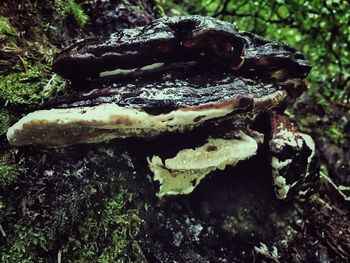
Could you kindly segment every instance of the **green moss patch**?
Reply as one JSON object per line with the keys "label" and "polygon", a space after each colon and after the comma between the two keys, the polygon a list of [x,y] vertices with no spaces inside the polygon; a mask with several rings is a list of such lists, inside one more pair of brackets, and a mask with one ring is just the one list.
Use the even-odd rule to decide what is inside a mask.
{"label": "green moss patch", "polygon": [[0,155],[0,189],[5,186],[9,185],[15,182],[18,178],[18,177],[21,173],[22,169],[18,166],[14,164],[10,161],[10,156],[7,154],[3,155]]}
{"label": "green moss patch", "polygon": [[69,16],[72,16],[77,23],[81,28],[86,24],[89,18],[88,17],[82,8],[80,4],[77,3],[73,0],[52,0],[52,4],[55,10],[63,20]]}
{"label": "green moss patch", "polygon": [[44,262],[44,260],[35,257],[35,248],[46,242],[45,238],[42,234],[41,230],[37,228],[31,227],[21,227],[20,225],[16,225],[16,233],[18,237],[15,243],[9,249],[9,250],[2,254],[0,258],[1,262],[6,263],[18,262],[23,263],[40,262]]}
{"label": "green moss patch", "polygon": [[27,70],[18,72],[12,72],[8,74],[4,75],[0,75],[1,78],[0,83],[1,88],[0,91],[0,100],[4,101],[7,105],[9,103],[13,105],[36,105],[41,103],[45,100],[49,98],[53,93],[63,89],[64,87],[64,81],[54,74],[50,73],[49,69],[47,66],[37,63],[39,64],[26,64]]}
{"label": "green moss patch", "polygon": [[38,105],[55,93],[63,89],[64,87],[64,80],[51,72],[51,62],[55,48],[43,41],[43,45],[38,42],[27,42],[24,46],[17,36],[5,38],[2,44],[4,50],[6,49],[6,54],[9,58],[6,63],[2,66],[0,60],[0,102],[2,102],[6,105],[10,104],[15,106],[20,105]]}
{"label": "green moss patch", "polygon": [[9,112],[7,110],[0,108],[0,136],[4,134],[10,126],[10,119]]}
{"label": "green moss patch", "polygon": [[70,236],[69,241],[64,247],[62,251],[62,257],[67,258],[68,262],[142,262],[143,255],[136,238],[139,234],[142,221],[139,217],[136,210],[125,210],[125,206],[132,197],[130,194],[122,190],[116,194],[113,198],[109,199],[103,209],[99,210],[90,210],[85,221],[81,223],[75,236]]}
{"label": "green moss patch", "polygon": [[16,29],[14,28],[6,17],[0,16],[0,35],[2,35],[6,34],[11,35],[18,36],[18,33]]}

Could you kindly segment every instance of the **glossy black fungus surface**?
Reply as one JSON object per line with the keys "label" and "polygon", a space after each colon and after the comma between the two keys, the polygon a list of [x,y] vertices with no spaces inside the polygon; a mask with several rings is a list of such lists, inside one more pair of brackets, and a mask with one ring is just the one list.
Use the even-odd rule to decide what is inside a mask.
{"label": "glossy black fungus surface", "polygon": [[230,66],[238,66],[241,62],[241,55],[244,43],[244,39],[238,35],[238,31],[234,25],[213,18],[197,16],[177,17],[165,17],[154,21],[146,26],[123,30],[115,32],[105,39],[89,39],[78,43],[60,53],[54,58],[53,65],[53,71],[67,78],[80,78],[97,76],[102,72],[112,70],[117,68],[124,69],[139,67],[159,62],[166,62],[200,60],[215,62],[220,64],[224,63]]}
{"label": "glossy black fungus surface", "polygon": [[[284,89],[291,93],[300,94],[305,88],[306,84],[302,82],[310,70],[310,66],[302,54],[296,50],[281,43],[267,40],[248,32],[239,32],[233,24],[208,17],[194,16],[179,16],[177,17],[164,17],[142,27],[118,31],[106,39],[90,39],[76,44],[56,56],[53,63],[53,70],[73,81],[70,89],[75,92],[52,100],[44,104],[42,108],[65,108],[85,106],[93,106],[104,103],[115,103],[120,106],[138,108],[149,112],[164,113],[178,108],[213,103],[219,104],[234,98],[250,100],[272,94],[278,90]],[[113,76],[101,76],[101,73],[118,69]],[[156,63],[163,63],[157,67],[145,70],[142,67]],[[130,69],[123,73],[122,69]]]}
{"label": "glossy black fungus surface", "polygon": [[[188,77],[176,78],[169,80],[154,80],[140,81],[129,83],[115,83],[102,89],[96,89],[90,92],[80,93],[75,93],[57,98],[45,104],[44,108],[70,108],[84,106],[93,106],[104,103],[115,103],[120,106],[135,108],[140,108],[147,111],[153,110],[158,113],[164,113],[178,108],[190,106],[203,105],[209,103],[214,103],[219,104],[235,98],[242,100],[242,104],[253,105],[253,99],[258,99],[275,93],[280,87],[271,83],[262,82],[257,80],[247,79],[229,74],[207,74]],[[243,103],[244,100],[248,103]]]}
{"label": "glossy black fungus surface", "polygon": [[201,64],[223,67],[230,70],[238,70],[246,76],[258,75],[269,76],[280,79],[295,78],[305,78],[311,67],[303,55],[296,50],[280,42],[266,40],[259,36],[248,32],[239,32],[233,24],[209,17],[195,16],[177,16],[175,17],[165,17],[155,20],[146,26],[118,31],[103,39],[89,39],[76,44],[58,54],[53,61],[53,70],[64,77],[73,79],[92,78],[97,78],[101,72],[110,71],[116,69],[125,69],[140,68],[144,66],[160,62],[167,65],[176,62],[184,62],[195,61]]}
{"label": "glossy black fungus surface", "polygon": [[259,74],[272,75],[277,71],[283,71],[281,79],[294,78],[305,78],[311,69],[310,65],[303,55],[299,51],[280,42],[263,39],[263,38],[255,34],[248,32],[243,32],[239,35],[244,38],[245,42],[243,57],[244,62],[240,70],[242,72],[261,73]]}

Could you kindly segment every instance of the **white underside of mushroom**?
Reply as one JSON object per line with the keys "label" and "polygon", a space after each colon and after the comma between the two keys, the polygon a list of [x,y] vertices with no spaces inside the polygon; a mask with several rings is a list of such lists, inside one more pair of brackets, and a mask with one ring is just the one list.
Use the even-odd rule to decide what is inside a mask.
{"label": "white underside of mushroom", "polygon": [[[232,99],[224,102],[220,104],[216,103],[210,103],[203,105],[176,109],[168,113],[153,115],[139,109],[118,106],[114,103],[106,103],[95,106],[91,106],[62,109],[39,110],[31,113],[21,119],[10,128],[7,133],[7,137],[10,144],[18,146],[31,144],[58,147],[81,143],[94,143],[106,141],[117,138],[136,137],[152,137],[166,132],[170,132],[190,130],[208,120],[223,117],[234,113],[239,105],[238,99]],[[267,101],[266,110],[280,103],[285,97],[285,91],[280,91],[274,94],[259,98],[259,101]],[[254,108],[252,112],[246,113],[244,115],[234,114],[236,118],[243,117],[252,119],[261,111],[265,110]]]}
{"label": "white underside of mushroom", "polygon": [[179,151],[175,158],[167,159],[163,162],[159,156],[153,156],[152,159],[148,159],[149,166],[154,175],[154,180],[160,182],[160,189],[157,195],[160,197],[167,195],[172,195],[187,194],[191,193],[204,177],[216,169],[224,170],[227,165],[235,166],[238,162],[249,158],[253,156],[257,153],[258,143],[255,139],[242,132],[240,132],[237,138],[231,139],[217,139],[209,138],[207,143],[194,149],[186,149]]}
{"label": "white underside of mushroom", "polygon": [[[199,110],[177,110],[169,113],[157,115],[152,115],[136,109],[121,107],[115,104],[103,104],[93,107],[83,107],[67,109],[60,109],[42,110],[31,113],[23,118],[9,129],[7,133],[7,137],[10,143],[14,145],[37,144],[42,144],[56,146],[61,146],[79,143],[79,142],[90,143],[106,141],[116,138],[154,136],[167,131],[178,131],[189,130],[207,120],[219,117],[225,116],[233,111],[231,105],[221,108],[215,108],[198,111]],[[197,117],[201,117],[200,121],[195,121]]]}
{"label": "white underside of mushroom", "polygon": [[108,77],[122,75],[128,75],[135,72],[139,71],[144,72],[150,71],[152,70],[161,68],[166,63],[160,62],[159,63],[155,63],[141,67],[134,68],[130,69],[116,69],[108,71],[105,71],[100,73],[100,77]]}

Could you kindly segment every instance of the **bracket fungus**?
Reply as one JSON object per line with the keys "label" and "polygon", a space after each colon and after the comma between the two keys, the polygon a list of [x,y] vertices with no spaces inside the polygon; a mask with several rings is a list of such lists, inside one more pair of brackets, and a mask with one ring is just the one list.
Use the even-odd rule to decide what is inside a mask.
{"label": "bracket fungus", "polygon": [[[267,40],[248,32],[240,32],[233,24],[208,17],[194,16],[162,17],[145,26],[117,31],[108,37],[84,40],[59,53],[53,60],[53,71],[70,80],[68,93],[45,102],[38,110],[22,118],[8,130],[7,137],[10,143],[17,146],[32,144],[53,147],[61,147],[81,143],[93,143],[107,141],[117,138],[137,137],[148,138],[171,133],[181,134],[212,125],[219,127],[225,123],[221,136],[208,135],[207,142],[192,149],[180,149],[177,155],[164,161],[156,155],[148,159],[149,167],[161,185],[159,195],[190,193],[207,174],[217,169],[221,169],[247,159],[256,154],[259,146],[270,140],[273,180],[278,198],[285,199],[289,190],[296,184],[286,177],[296,177],[298,173],[307,174],[308,164],[313,154],[312,138],[297,132],[293,138],[282,136],[293,132],[285,117],[271,112],[275,110],[281,112],[288,99],[298,97],[307,87],[305,79],[311,68],[304,56],[296,50],[281,43]],[[272,122],[271,134],[262,134],[251,129],[257,116],[266,114]],[[284,164],[291,168],[294,162],[304,162],[300,170],[281,168]],[[293,148],[289,158],[281,157],[288,144]],[[238,128],[233,124],[238,121],[244,124]],[[295,141],[298,145],[290,145]]]}
{"label": "bracket fungus", "polygon": [[178,152],[174,158],[167,159],[163,162],[158,156],[153,156],[152,159],[148,159],[150,169],[154,174],[154,180],[160,181],[160,189],[158,196],[173,194],[186,194],[192,192],[194,188],[198,185],[203,178],[211,172],[217,169],[224,170],[227,165],[235,165],[240,161],[248,159],[257,153],[258,147],[258,143],[262,141],[257,138],[253,138],[242,131],[238,131],[238,134],[233,138],[209,138],[207,142],[203,145],[194,149],[184,149]]}

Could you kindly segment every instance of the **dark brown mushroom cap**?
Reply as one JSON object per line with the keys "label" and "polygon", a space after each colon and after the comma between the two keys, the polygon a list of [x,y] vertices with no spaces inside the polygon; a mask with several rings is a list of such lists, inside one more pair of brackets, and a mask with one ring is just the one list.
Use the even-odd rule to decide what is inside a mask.
{"label": "dark brown mushroom cap", "polygon": [[303,54],[295,49],[280,42],[267,40],[255,34],[248,32],[244,32],[239,34],[245,39],[245,43],[243,55],[244,62],[240,70],[242,72],[254,72],[254,74],[259,74],[270,75],[275,78],[279,79],[296,78],[306,78],[311,69],[311,66]]}
{"label": "dark brown mushroom cap", "polygon": [[249,77],[258,75],[267,76],[282,80],[289,78],[305,78],[310,71],[311,67],[303,55],[296,50],[280,42],[270,41],[249,32],[240,33],[233,24],[209,17],[193,16],[178,16],[176,17],[165,17],[156,20],[148,25],[131,29],[125,29],[117,32],[104,39],[90,39],[78,43],[58,54],[53,61],[53,70],[64,77],[73,79],[86,78],[96,78],[102,72],[118,69],[127,69],[138,68],[159,62],[166,64],[177,62],[184,62],[195,61],[205,65],[211,65],[233,70],[239,70],[240,74],[244,74]]}
{"label": "dark brown mushroom cap", "polygon": [[165,62],[199,60],[205,54],[211,61],[215,60],[221,63],[228,63],[234,66],[240,65],[241,61],[240,56],[242,52],[244,41],[238,34],[236,27],[229,23],[207,17],[195,16],[188,16],[186,17],[165,17],[154,21],[148,25],[131,29],[125,29],[112,34],[107,39],[89,39],[76,44],[56,55],[53,62],[53,71],[65,77],[70,78],[88,77],[97,76],[101,72],[116,69],[116,68],[127,69],[139,67],[158,62]]}

